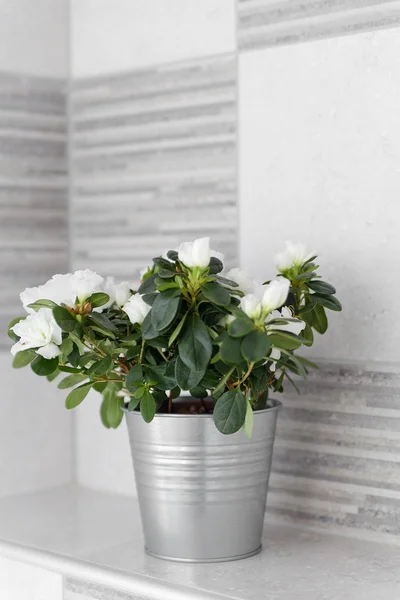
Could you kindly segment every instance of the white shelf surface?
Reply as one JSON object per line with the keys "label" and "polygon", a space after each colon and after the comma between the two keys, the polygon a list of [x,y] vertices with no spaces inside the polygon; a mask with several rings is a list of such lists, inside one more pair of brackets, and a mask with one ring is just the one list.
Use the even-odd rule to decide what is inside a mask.
{"label": "white shelf surface", "polygon": [[67,486],[37,493],[10,497],[0,500],[0,555],[44,568],[74,578],[102,585],[154,600],[214,600],[220,599],[261,600],[325,600],[358,598],[364,600],[400,598],[400,547],[369,541],[355,540],[323,532],[308,531],[289,525],[267,521],[264,533],[263,552],[257,556],[237,562],[210,564],[186,564],[163,561],[145,555],[137,502],[129,497],[95,492],[73,486]]}

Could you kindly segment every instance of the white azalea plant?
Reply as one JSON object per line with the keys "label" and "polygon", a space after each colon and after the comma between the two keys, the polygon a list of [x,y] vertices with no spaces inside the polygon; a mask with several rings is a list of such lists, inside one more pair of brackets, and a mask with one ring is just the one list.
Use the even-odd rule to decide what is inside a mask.
{"label": "white azalea plant", "polygon": [[278,274],[276,279],[261,284],[237,268],[224,273],[223,256],[210,250],[208,237],[187,243],[156,258],[144,274],[138,290],[128,282],[117,283],[111,278],[106,279],[89,270],[55,276],[42,286],[27,289],[19,295],[27,315],[11,321],[8,334],[15,342],[11,350],[16,368],[30,364],[34,373],[52,380],[64,373],[58,387],[62,389],[72,388],[65,401],[68,410],[78,406],[92,389],[102,394],[101,419],[106,427],[117,428],[121,421],[124,410],[139,411],[146,422],[151,422],[157,412],[176,412],[181,392],[188,390],[192,398],[201,399],[204,411],[212,412],[216,427],[224,434],[234,433],[242,427],[247,435],[251,436],[255,411],[267,408],[269,391],[282,392],[285,379],[292,381],[292,374],[307,377],[308,368],[315,365],[295,353],[302,345],[312,346],[315,332],[323,334],[328,326],[325,309],[340,311],[341,306],[335,295],[335,289],[317,275],[316,257],[306,252],[304,246],[287,243],[286,251],[276,257]]}

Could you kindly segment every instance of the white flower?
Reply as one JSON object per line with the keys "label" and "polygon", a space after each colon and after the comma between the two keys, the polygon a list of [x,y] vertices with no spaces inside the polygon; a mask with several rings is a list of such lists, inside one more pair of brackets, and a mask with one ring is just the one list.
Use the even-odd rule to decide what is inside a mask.
{"label": "white flower", "polygon": [[122,309],[128,316],[132,324],[139,323],[137,324],[142,324],[146,316],[149,312],[152,307],[145,303],[141,295],[139,294],[134,294],[123,307]]}
{"label": "white flower", "polygon": [[286,248],[284,252],[280,253],[275,256],[276,266],[279,272],[283,273],[289,270],[293,267],[299,267],[311,258],[315,254],[312,252],[307,252],[304,244],[294,244],[288,240],[286,243]]}
{"label": "white flower", "polygon": [[209,265],[210,257],[209,238],[199,238],[192,242],[186,242],[181,244],[178,249],[178,258],[184,265],[190,268],[205,268]]}
{"label": "white flower", "polygon": [[70,280],[72,276],[69,272],[66,274],[56,274],[44,284],[40,286],[31,288],[26,288],[20,295],[21,302],[28,313],[35,313],[34,309],[29,308],[28,305],[42,299],[50,300],[59,305],[63,303],[70,305],[74,304],[75,297],[71,287]]}
{"label": "white flower", "polygon": [[[296,335],[300,335],[301,331],[306,327],[306,323],[300,319],[295,318],[295,321],[288,322],[283,324],[275,323],[270,326],[270,331],[275,330],[279,330],[286,331],[292,333]],[[267,317],[265,323],[267,324],[271,321],[277,319],[293,319],[292,313],[289,307],[282,307],[281,311],[275,310],[270,313]]]}
{"label": "white flower", "polygon": [[72,274],[70,278],[70,283],[72,291],[77,299],[78,303],[83,303],[94,293],[103,291],[104,287],[104,278],[93,271],[87,269],[85,270],[79,270]]}
{"label": "white flower", "polygon": [[261,295],[263,289],[261,283],[251,278],[249,274],[245,271],[238,268],[233,268],[227,273],[225,277],[237,283],[240,290],[246,294],[252,294]]}
{"label": "white flower", "polygon": [[126,304],[130,298],[132,294],[131,289],[134,287],[132,283],[125,281],[116,284],[113,277],[108,277],[105,282],[104,291],[111,297],[108,303],[100,308],[104,309],[110,306],[115,303],[120,308]]}
{"label": "white flower", "polygon": [[262,299],[262,307],[265,312],[269,312],[282,306],[286,300],[289,292],[290,281],[285,278],[279,278],[281,279],[274,280],[265,286],[263,286],[264,293]]}
{"label": "white flower", "polygon": [[260,298],[254,294],[247,294],[241,298],[240,307],[247,316],[252,319],[257,319],[261,317],[262,306]]}
{"label": "white flower", "polygon": [[[275,359],[273,360],[277,361],[279,360],[281,356],[281,352],[278,348],[274,347],[273,347],[271,351],[269,356],[269,360]],[[276,362],[272,361],[270,367],[269,367],[272,372],[274,372],[276,369]]]}
{"label": "white flower", "polygon": [[20,321],[12,328],[15,334],[21,339],[11,347],[11,353],[14,355],[19,352],[28,349],[36,349],[37,353],[47,359],[54,358],[60,354],[59,346],[62,341],[62,331],[55,321],[51,310],[46,308],[41,308],[37,313],[29,314],[25,319]]}

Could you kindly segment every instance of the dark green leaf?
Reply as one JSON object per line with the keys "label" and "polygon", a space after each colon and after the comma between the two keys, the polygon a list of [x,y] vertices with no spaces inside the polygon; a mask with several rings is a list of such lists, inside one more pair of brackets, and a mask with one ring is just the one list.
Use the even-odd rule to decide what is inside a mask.
{"label": "dark green leaf", "polygon": [[175,261],[178,259],[178,252],[175,250],[170,250],[167,252],[167,256],[170,260]]}
{"label": "dark green leaf", "polygon": [[[196,373],[201,375],[199,382],[206,370],[212,355],[212,345],[210,336],[207,328],[199,316],[192,314],[186,319],[178,345],[179,355],[182,362],[190,369]],[[194,387],[196,384],[189,386]]]}
{"label": "dark green leaf", "polygon": [[143,380],[143,372],[140,364],[135,364],[130,370],[127,375],[125,384],[127,389],[130,390],[142,384]]}
{"label": "dark green leaf", "polygon": [[311,289],[315,292],[322,295],[332,295],[336,293],[336,289],[330,284],[320,280],[311,280],[313,281],[309,281],[307,285]]}
{"label": "dark green leaf", "polygon": [[328,327],[328,322],[325,311],[323,306],[317,304],[314,308],[312,315],[312,325],[317,332],[321,334],[325,333]]}
{"label": "dark green leaf", "polygon": [[241,344],[241,352],[244,358],[248,362],[255,362],[262,359],[267,357],[271,344],[269,337],[263,332],[259,330],[255,330],[250,333],[243,338]]}
{"label": "dark green leaf", "polygon": [[72,390],[68,395],[65,402],[65,405],[68,410],[72,409],[79,405],[83,401],[87,395],[92,385],[92,382],[88,382]]}
{"label": "dark green leaf", "polygon": [[109,332],[118,332],[117,328],[110,320],[105,314],[93,312],[90,316],[90,319],[94,321],[99,327],[104,329]]}
{"label": "dark green leaf", "polygon": [[150,293],[155,291],[156,290],[155,279],[157,275],[155,274],[151,274],[145,279],[144,280],[138,289],[138,293],[142,295]]}
{"label": "dark green leaf", "polygon": [[[235,369],[235,367],[233,367],[224,373],[222,378],[218,384],[213,391],[213,396],[216,400],[220,395],[222,391],[223,392],[227,382]],[[226,366],[222,363],[217,363],[216,367],[217,366],[223,365],[224,367]]]}
{"label": "dark green leaf", "polygon": [[153,293],[145,294],[142,296],[143,301],[150,306],[152,306],[158,294],[157,292]]}
{"label": "dark green leaf", "polygon": [[173,278],[176,274],[176,272],[174,271],[169,270],[161,268],[157,271],[157,273],[158,277],[162,279],[168,279]]}
{"label": "dark green leaf", "polygon": [[276,347],[280,349],[294,350],[300,347],[302,343],[301,339],[297,336],[289,332],[276,330],[274,333],[268,336],[271,344]]}
{"label": "dark green leaf", "polygon": [[99,361],[95,363],[90,367],[89,372],[90,375],[99,376],[106,374],[110,369],[112,367],[113,363],[112,359],[110,355],[108,355]]}
{"label": "dark green leaf", "polygon": [[20,338],[12,331],[12,327],[13,327],[19,322],[22,320],[23,320],[27,317],[17,317],[10,322],[8,326],[8,335],[11,340],[16,341]]}
{"label": "dark green leaf", "polygon": [[23,350],[19,352],[14,356],[12,364],[13,368],[21,368],[26,366],[32,362],[35,358],[37,356],[34,350],[28,349],[27,350]]}
{"label": "dark green leaf", "polygon": [[140,400],[139,398],[134,397],[130,399],[128,406],[128,411],[132,411],[136,409],[136,408],[139,404]]}
{"label": "dark green leaf", "polygon": [[171,375],[166,374],[166,365],[150,366],[145,366],[146,381],[148,382],[154,379],[156,387],[162,390],[170,390],[176,386],[175,374]]}
{"label": "dark green leaf", "polygon": [[223,264],[221,260],[213,256],[210,258],[209,269],[210,274],[216,274],[220,273],[223,269]]}
{"label": "dark green leaf", "polygon": [[59,364],[58,369],[60,372],[73,373],[77,373],[81,371],[78,368],[70,367],[62,365],[60,365]]}
{"label": "dark green leaf", "polygon": [[315,305],[315,303],[314,301],[310,301],[303,307],[298,311],[299,316],[301,316],[301,318],[312,311]]}
{"label": "dark green leaf", "polygon": [[87,374],[77,373],[69,375],[59,382],[58,386],[56,386],[60,389],[66,389],[73,386],[83,382],[86,378],[87,380]]}
{"label": "dark green leaf", "polygon": [[139,346],[135,346],[131,348],[126,352],[126,360],[130,361],[131,360],[140,355],[140,348]]}
{"label": "dark green leaf", "polygon": [[228,326],[228,332],[231,337],[238,338],[242,337],[246,335],[251,332],[254,328],[254,323],[247,315],[243,314],[244,315],[237,316]]}
{"label": "dark green leaf", "polygon": [[308,323],[302,333],[302,336],[305,341],[302,343],[307,346],[311,346],[313,344],[314,340],[314,335],[312,329]]}
{"label": "dark green leaf", "polygon": [[326,297],[315,294],[311,296],[314,302],[316,302],[324,307],[334,311],[341,311],[342,309],[341,303],[339,301],[335,296],[330,296]]}
{"label": "dark green leaf", "polygon": [[151,393],[147,390],[145,390],[142,397],[140,401],[140,411],[143,419],[146,423],[150,423],[153,419],[155,415],[156,409],[156,403]]}
{"label": "dark green leaf", "polygon": [[46,299],[40,299],[28,305],[28,307],[33,309],[33,310],[37,311],[41,308],[47,308],[52,309],[56,307],[57,305],[56,303],[50,300]]}
{"label": "dark green leaf", "polygon": [[226,285],[230,287],[238,287],[239,285],[238,283],[234,281],[218,275],[215,278],[215,280],[222,284]]}
{"label": "dark green leaf", "polygon": [[236,364],[234,365],[240,364],[243,360],[241,349],[241,340],[238,338],[232,338],[226,334],[220,347],[220,354],[221,358],[226,364],[231,365]]}
{"label": "dark green leaf", "polygon": [[54,380],[60,373],[59,369],[57,368],[54,372],[46,376],[47,380],[50,382]]}
{"label": "dark green leaf", "polygon": [[229,291],[224,287],[218,283],[214,282],[210,282],[203,285],[201,289],[204,297],[212,303],[218,306],[226,306],[230,304],[230,299],[231,297]]}
{"label": "dark green leaf", "polygon": [[68,358],[68,362],[74,367],[78,367],[80,363],[80,356],[79,349],[77,345],[78,344],[73,343],[72,351],[70,353],[67,358]]}
{"label": "dark green leaf", "polygon": [[224,434],[233,434],[241,428],[244,422],[246,413],[246,400],[244,396],[241,392],[233,390],[229,390],[222,395],[217,401],[214,408],[213,417],[216,426],[219,431]]}
{"label": "dark green leaf", "polygon": [[36,374],[40,376],[46,376],[52,373],[57,369],[58,365],[58,358],[46,359],[38,355],[31,364],[32,371]]}
{"label": "dark green leaf", "polygon": [[176,317],[179,310],[181,299],[176,290],[167,290],[164,292],[160,292],[157,296],[152,306],[151,313],[151,322],[155,330],[159,332],[169,327]]}
{"label": "dark green leaf", "polygon": [[202,369],[200,371],[192,369],[186,366],[178,356],[176,360],[175,367],[175,375],[176,381],[179,387],[183,390],[188,390],[198,385],[201,380],[202,380],[204,373]]}
{"label": "dark green leaf", "polygon": [[111,297],[107,294],[102,292],[95,292],[86,300],[91,304],[92,308],[96,308],[102,306],[108,302],[109,302],[110,298]]}
{"label": "dark green leaf", "polygon": [[192,397],[195,398],[206,398],[208,395],[207,390],[200,386],[195,386],[197,387],[192,388],[189,390]]}
{"label": "dark green leaf", "polygon": [[168,346],[171,346],[172,344],[178,336],[182,329],[188,314],[187,312],[182,318],[172,333],[170,337],[168,342]]}
{"label": "dark green leaf", "polygon": [[221,378],[219,373],[216,372],[212,370],[207,370],[204,376],[200,382],[200,384],[203,388],[208,389],[212,389],[217,386]]}
{"label": "dark green leaf", "polygon": [[153,258],[153,262],[158,268],[163,269],[170,271],[172,270],[175,271],[175,265],[168,260],[162,257],[157,257]]}
{"label": "dark green leaf", "polygon": [[70,313],[66,308],[59,306],[53,307],[53,315],[55,320],[59,326],[63,331],[71,332],[75,329],[77,322],[75,316]]}
{"label": "dark green leaf", "polygon": [[156,338],[159,336],[159,332],[155,330],[152,324],[151,311],[146,315],[146,316],[143,322],[142,327],[142,336],[144,340],[148,340]]}
{"label": "dark green leaf", "polygon": [[98,381],[94,383],[93,384],[93,388],[96,392],[103,393],[107,385],[107,381]]}

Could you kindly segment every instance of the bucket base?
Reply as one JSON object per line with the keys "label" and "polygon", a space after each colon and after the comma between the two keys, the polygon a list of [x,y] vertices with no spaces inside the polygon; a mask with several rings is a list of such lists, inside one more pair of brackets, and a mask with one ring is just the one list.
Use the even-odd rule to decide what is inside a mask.
{"label": "bucket base", "polygon": [[255,550],[244,554],[238,555],[218,558],[208,559],[199,559],[171,557],[163,555],[158,554],[151,551],[146,547],[145,548],[146,553],[151,556],[159,559],[171,561],[175,562],[192,563],[208,563],[229,562],[233,561],[240,560],[251,557],[261,552],[262,548],[262,544]]}

